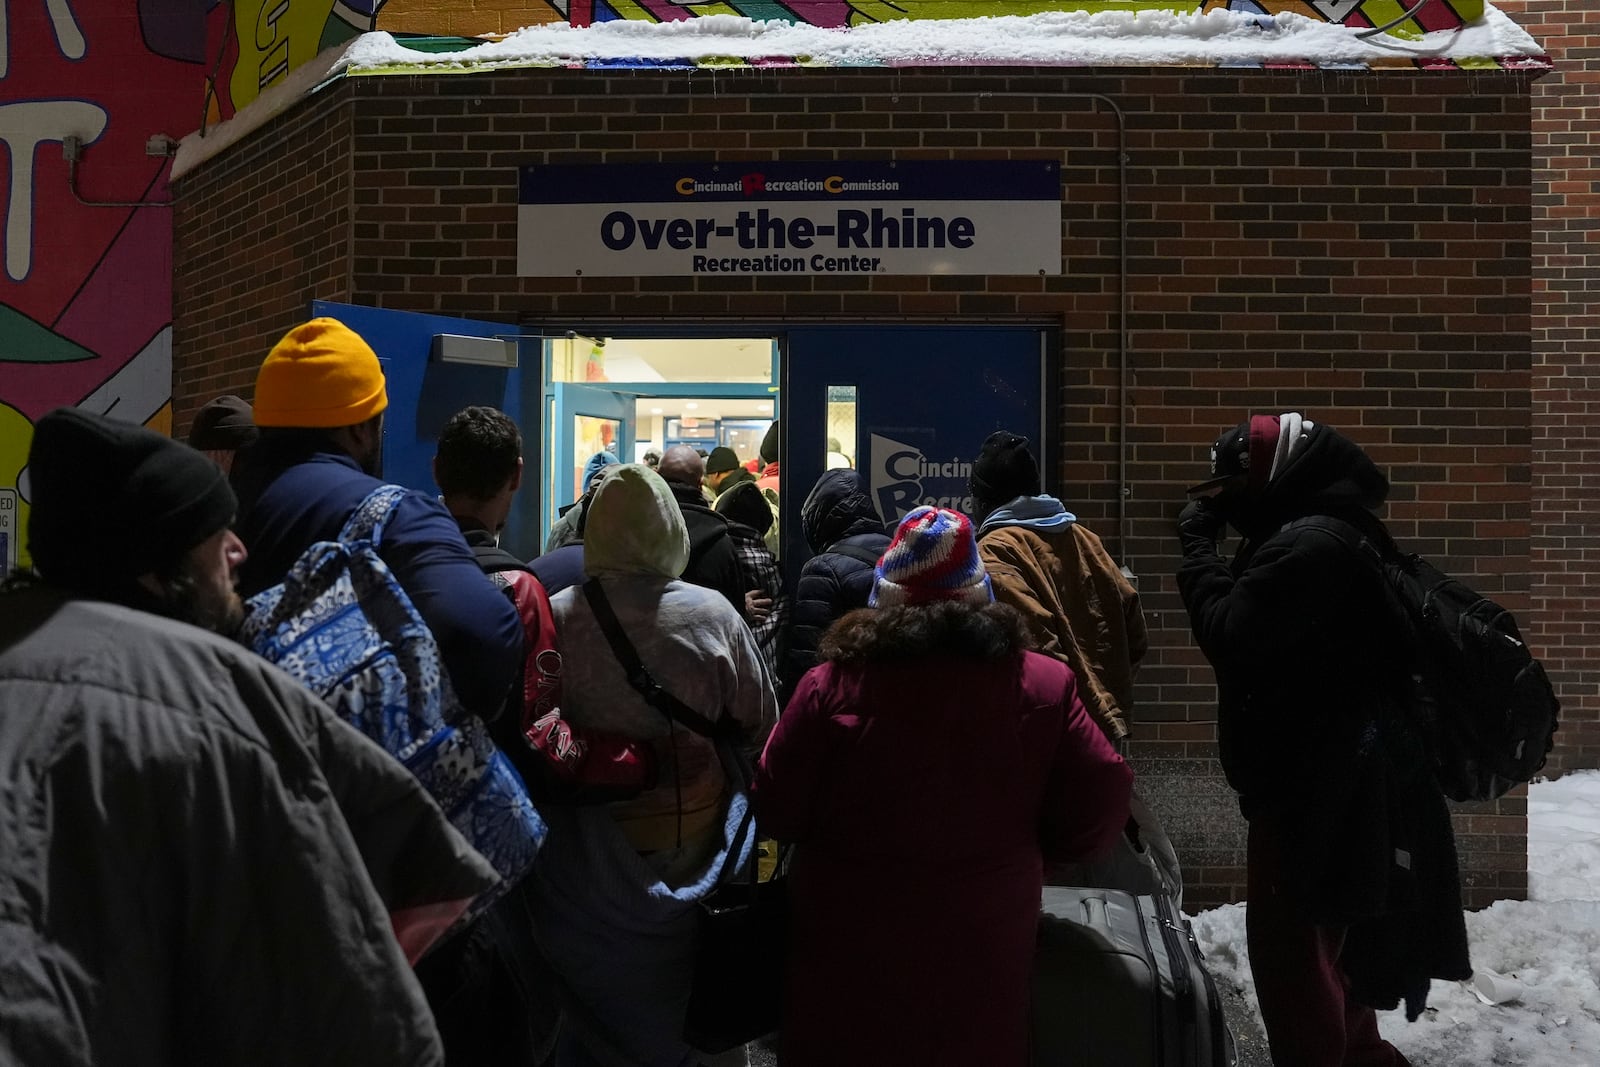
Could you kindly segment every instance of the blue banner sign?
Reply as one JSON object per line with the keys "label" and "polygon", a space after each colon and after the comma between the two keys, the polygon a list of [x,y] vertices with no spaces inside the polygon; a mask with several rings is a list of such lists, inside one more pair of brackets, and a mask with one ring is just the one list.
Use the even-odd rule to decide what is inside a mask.
{"label": "blue banner sign", "polygon": [[836,162],[527,166],[519,173],[518,274],[525,276],[679,276],[703,274],[1059,274],[1061,269],[1060,165],[1053,161]]}

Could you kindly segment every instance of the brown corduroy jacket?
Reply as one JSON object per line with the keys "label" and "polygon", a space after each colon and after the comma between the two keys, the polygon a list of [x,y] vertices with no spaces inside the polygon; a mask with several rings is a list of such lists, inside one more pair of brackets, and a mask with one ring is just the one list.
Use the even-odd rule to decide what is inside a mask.
{"label": "brown corduroy jacket", "polygon": [[1041,652],[1065,661],[1077,677],[1080,698],[1111,741],[1118,742],[1128,735],[1125,716],[1131,710],[1134,671],[1148,650],[1148,639],[1137,592],[1094,534],[1078,522],[1059,530],[1041,531],[1020,526],[1003,526],[982,534],[979,543],[980,555],[991,577],[996,600],[1020,611]]}

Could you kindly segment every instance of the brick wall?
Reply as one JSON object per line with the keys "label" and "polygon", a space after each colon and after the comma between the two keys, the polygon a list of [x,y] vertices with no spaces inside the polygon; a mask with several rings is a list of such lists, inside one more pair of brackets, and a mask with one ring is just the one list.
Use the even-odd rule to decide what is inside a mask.
{"label": "brick wall", "polygon": [[[1529,93],[1526,77],[1503,73],[959,71],[936,70],[677,72],[539,70],[476,75],[350,80],[330,90],[353,140],[348,301],[522,323],[778,319],[1059,319],[1064,363],[1058,410],[1063,446],[1055,461],[1068,502],[1138,574],[1155,647],[1139,681],[1135,761],[1186,862],[1192,907],[1242,895],[1243,827],[1216,764],[1212,674],[1192,644],[1171,575],[1177,562],[1170,524],[1216,433],[1250,412],[1296,408],[1347,431],[1389,469],[1396,486],[1389,513],[1397,534],[1519,609],[1530,609]],[[516,278],[515,164],[527,162],[875,158],[1053,158],[1064,162],[1064,273],[1058,277]],[[1471,904],[1525,893],[1525,801],[1516,797],[1458,816]],[[179,184],[180,198],[219,204],[212,228],[246,231],[228,207],[275,183],[270,168],[309,170],[292,115],[251,142],[260,165],[240,168],[229,154]],[[208,367],[233,354],[204,288],[183,284],[178,303],[180,366]],[[1119,268],[1127,254],[1130,399],[1127,532],[1117,530]],[[1114,110],[1085,94],[1109,96],[1126,119],[1128,243],[1119,242],[1118,121]],[[195,282],[211,268],[191,261],[187,228],[193,206],[180,214],[180,276]],[[258,261],[281,240],[258,234],[225,254]],[[197,400],[179,375],[180,410]],[[260,309],[280,329],[281,303]]]}
{"label": "brick wall", "polygon": [[524,27],[548,23],[565,23],[565,16],[546,0],[388,0],[379,10],[376,27],[380,31],[417,33],[441,36],[472,36],[506,34]]}
{"label": "brick wall", "polygon": [[197,408],[213,397],[227,392],[250,397],[260,360],[281,335],[304,318],[311,299],[342,299],[349,295],[351,232],[352,147],[349,135],[351,102],[336,93],[314,98],[212,161],[185,182],[174,211],[174,307],[185,311],[174,315],[173,397],[174,433],[184,436]]}
{"label": "brick wall", "polygon": [[1535,83],[1532,102],[1535,167],[1533,183],[1533,478],[1532,541],[1533,603],[1527,637],[1543,656],[1563,704],[1563,724],[1551,770],[1600,768],[1600,369],[1600,320],[1595,312],[1600,286],[1600,101],[1594,89],[1600,74],[1600,9],[1590,0],[1499,0],[1498,5],[1543,44],[1556,63],[1556,71]]}

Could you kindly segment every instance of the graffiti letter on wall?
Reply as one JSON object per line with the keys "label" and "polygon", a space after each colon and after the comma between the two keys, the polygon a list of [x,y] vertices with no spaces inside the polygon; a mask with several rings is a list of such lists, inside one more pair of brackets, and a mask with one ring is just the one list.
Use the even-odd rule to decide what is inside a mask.
{"label": "graffiti letter on wall", "polygon": [[258,72],[258,87],[264,89],[288,71],[289,59],[289,40],[287,32],[280,37],[278,23],[289,11],[289,0],[281,0],[269,10],[265,6],[259,11],[255,37],[257,50],[263,53]]}
{"label": "graffiti letter on wall", "polygon": [[1361,4],[1361,0],[1313,0],[1313,8],[1319,12],[1330,23],[1342,24],[1345,18]]}
{"label": "graffiti letter on wall", "polygon": [[106,127],[106,111],[93,103],[75,100],[49,100],[0,105],[0,142],[6,147],[10,165],[10,194],[5,213],[5,267],[12,281],[22,282],[30,272],[33,213],[33,180],[36,149],[42,143],[60,143],[66,136],[77,135],[85,145],[97,140]]}
{"label": "graffiti letter on wall", "polygon": [[[64,57],[73,60],[82,59],[86,51],[86,43],[67,0],[45,0],[46,8],[50,18],[58,49]],[[8,71],[9,53],[7,0],[0,0],[0,79],[4,78]]]}

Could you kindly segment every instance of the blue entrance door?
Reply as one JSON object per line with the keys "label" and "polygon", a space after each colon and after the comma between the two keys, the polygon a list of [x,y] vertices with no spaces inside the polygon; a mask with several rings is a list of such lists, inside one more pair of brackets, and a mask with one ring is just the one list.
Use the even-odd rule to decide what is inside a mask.
{"label": "blue entrance door", "polygon": [[440,429],[449,417],[468,405],[488,405],[506,412],[523,430],[525,486],[515,499],[501,543],[520,558],[531,558],[540,548],[538,496],[534,473],[540,469],[539,439],[540,391],[539,351],[536,344],[526,346],[514,368],[432,360],[434,335],[486,338],[514,336],[516,328],[505,324],[317,301],[312,303],[311,315],[336,318],[361,335],[372,346],[383,364],[389,401],[384,423],[383,461],[385,479],[426,492],[438,493],[432,477],[432,462]]}
{"label": "blue entrance door", "polygon": [[1048,455],[1044,392],[1047,366],[1045,331],[1037,327],[985,326],[838,327],[792,328],[786,334],[783,391],[783,557],[785,574],[792,583],[810,552],[800,526],[803,501],[826,467],[848,462],[864,474],[881,517],[891,525],[920,504],[932,504],[970,513],[969,468],[987,434],[1002,427],[1030,438],[1037,454]]}

